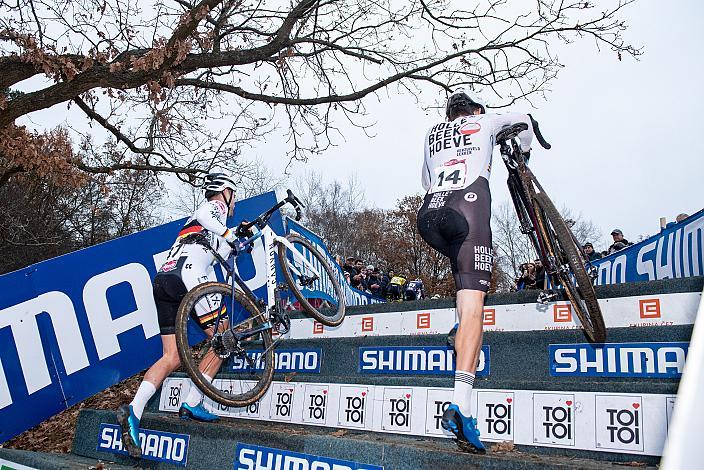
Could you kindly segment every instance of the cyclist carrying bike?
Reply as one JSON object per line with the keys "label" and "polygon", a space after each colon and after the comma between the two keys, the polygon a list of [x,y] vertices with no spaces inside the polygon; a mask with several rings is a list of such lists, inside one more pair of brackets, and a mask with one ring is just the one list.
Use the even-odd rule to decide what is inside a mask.
{"label": "cyclist carrying bike", "polygon": [[504,127],[520,122],[529,123],[529,129],[519,134],[522,152],[529,152],[533,134],[529,115],[519,113],[487,114],[484,106],[459,89],[449,97],[446,107],[446,121],[434,125],[426,134],[424,144],[424,162],[422,170],[422,185],[427,192],[417,218],[418,232],[430,246],[449,258],[457,290],[456,309],[459,322],[455,338],[456,367],[452,402],[442,416],[441,425],[455,435],[461,448],[471,452],[484,453],[485,449],[479,438],[476,419],[471,416],[471,394],[482,343],[484,298],[489,287],[493,263],[490,221],[491,211],[491,198],[488,180],[490,173],[493,148],[496,143],[496,134]]}
{"label": "cyclist carrying bike", "polygon": [[[227,217],[233,213],[235,202],[235,183],[227,173],[210,173],[205,177],[203,188],[207,201],[198,208],[182,228],[167,257],[153,281],[153,296],[156,304],[164,355],[148,369],[131,403],[118,408],[117,417],[122,429],[122,441],[126,449],[132,457],[139,458],[141,453],[138,431],[144,407],[169,374],[179,367],[180,361],[175,338],[175,319],[182,299],[190,289],[202,283],[216,280],[213,266],[216,261],[212,249],[224,258],[228,257],[237,240],[234,231],[226,227]],[[183,419],[192,418],[201,421],[215,421],[218,417],[208,412],[202,405],[202,394],[196,386],[191,386],[180,407],[179,414]],[[211,306],[220,305],[219,298],[199,302],[196,308],[199,324],[207,334],[212,335],[212,322],[218,313]],[[220,368],[222,360],[211,352],[213,358],[202,361],[204,375],[211,381]]]}

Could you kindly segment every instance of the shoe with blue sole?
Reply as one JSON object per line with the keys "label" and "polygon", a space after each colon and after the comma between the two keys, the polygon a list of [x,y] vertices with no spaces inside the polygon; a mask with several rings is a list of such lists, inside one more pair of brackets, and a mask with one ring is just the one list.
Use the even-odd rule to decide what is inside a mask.
{"label": "shoe with blue sole", "polygon": [[455,338],[459,324],[457,322],[448,334],[447,340],[447,344],[449,348],[450,348],[455,352],[456,352],[455,347]]}
{"label": "shoe with blue sole", "polygon": [[129,455],[134,458],[141,458],[141,450],[139,438],[139,424],[140,420],[135,416],[131,405],[121,405],[117,411],[117,419],[122,431],[122,442]]}
{"label": "shoe with blue sole", "polygon": [[202,404],[195,406],[191,406],[186,403],[182,403],[179,409],[179,417],[185,420],[189,419],[193,419],[197,421],[206,422],[212,422],[217,420],[220,418],[218,416],[206,410]]}
{"label": "shoe with blue sole", "polygon": [[456,436],[459,448],[463,451],[480,454],[484,454],[487,450],[479,439],[480,432],[477,428],[477,420],[471,416],[465,417],[460,411],[456,404],[450,404],[443,414],[441,422],[441,426],[446,430],[450,431]]}

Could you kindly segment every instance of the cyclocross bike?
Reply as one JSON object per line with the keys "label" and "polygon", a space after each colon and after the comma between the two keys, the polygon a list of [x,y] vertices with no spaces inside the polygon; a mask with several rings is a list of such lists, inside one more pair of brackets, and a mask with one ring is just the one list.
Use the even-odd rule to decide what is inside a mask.
{"label": "cyclocross bike", "polygon": [[[528,166],[529,154],[522,153],[516,138],[519,133],[528,129],[528,123],[517,123],[498,132],[496,141],[509,174],[507,183],[520,224],[521,232],[530,238],[542,262],[551,287],[562,286],[583,327],[586,337],[592,342],[604,342],[606,338],[606,330],[595,292],[593,283],[596,276],[596,270],[582,252],[580,244]],[[543,148],[547,149],[551,148],[540,132],[537,122],[529,114],[535,136]],[[558,295],[556,291],[550,290],[539,293],[538,302],[545,303],[557,300]]]}
{"label": "cyclocross bike", "polygon": [[[279,236],[267,225],[272,214],[286,204],[291,204],[296,209],[296,221],[301,217],[301,203],[288,189],[288,196],[251,222],[242,222],[235,232],[241,241],[228,260],[218,255],[206,242],[202,244],[211,250],[227,275],[225,282],[209,282],[196,286],[187,293],[180,305],[176,321],[176,341],[182,364],[188,376],[207,397],[224,406],[241,407],[254,403],[264,395],[272,381],[275,369],[275,348],[290,328],[290,319],[285,306],[289,292],[293,293],[304,311],[324,325],[337,326],[343,321],[345,313],[345,301],[339,281],[325,255],[320,253],[308,240],[296,234],[290,234],[285,237]],[[263,299],[258,298],[240,277],[234,268],[237,255],[244,252],[251,252],[255,242],[261,238],[266,254],[265,259],[267,297]],[[214,312],[215,318],[203,339],[193,345],[189,344],[189,324],[196,311]],[[208,361],[223,361],[221,389],[205,377],[202,370],[207,370]],[[328,292],[322,306],[315,308],[303,294],[308,289]],[[276,257],[286,282],[277,284]],[[202,243],[202,239],[192,239],[188,242]],[[199,328],[191,328],[191,333],[198,333]]]}

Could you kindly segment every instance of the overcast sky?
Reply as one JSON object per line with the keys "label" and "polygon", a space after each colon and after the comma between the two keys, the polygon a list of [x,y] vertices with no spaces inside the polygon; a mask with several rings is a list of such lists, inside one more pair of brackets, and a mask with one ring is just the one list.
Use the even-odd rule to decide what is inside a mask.
{"label": "overcast sky", "polygon": [[[598,52],[593,42],[586,41],[558,49],[560,61],[566,66],[552,84],[546,99],[532,99],[535,109],[516,105],[510,110],[530,112],[541,122],[541,130],[553,147],[550,151],[540,149],[533,152],[531,167],[558,207],[565,205],[593,221],[604,231],[603,245],[613,227],[622,229],[626,238],[635,240],[640,235],[658,233],[660,216],[672,220],[681,212],[692,213],[704,208],[704,152],[697,142],[703,126],[704,27],[704,2],[693,0],[666,2],[655,0],[639,0],[623,14],[630,26],[625,36],[632,44],[643,45],[645,52],[638,61],[626,56],[621,63],[611,51]],[[376,122],[371,140],[356,128],[346,131],[346,142],[304,165],[294,165],[293,176],[313,167],[329,179],[345,180],[349,175],[356,175],[363,184],[369,205],[390,209],[401,196],[421,192],[420,171],[423,156],[422,141],[427,128],[443,118],[441,109],[427,114],[410,97],[392,96],[379,102],[375,96],[365,101],[371,118]],[[506,171],[496,150],[491,181],[494,206],[509,198],[505,183]],[[260,150],[266,164],[281,170],[283,163],[263,145]]]}
{"label": "overcast sky", "polygon": [[[554,148],[549,151],[535,149],[530,166],[558,207],[565,206],[595,222],[604,233],[597,247],[605,248],[612,228],[621,228],[627,239],[636,240],[639,235],[654,234],[659,230],[659,216],[672,220],[681,212],[692,213],[704,208],[704,155],[697,138],[701,134],[703,105],[704,47],[704,3],[699,0],[662,1],[658,0],[639,0],[621,14],[630,26],[625,37],[631,44],[644,46],[645,54],[637,61],[625,55],[621,63],[612,51],[599,52],[589,39],[567,46],[557,46],[554,50],[565,67],[552,83],[545,99],[535,97],[532,108],[526,102],[510,110],[530,112],[540,121],[543,133]],[[354,174],[363,185],[369,207],[391,208],[402,196],[421,193],[420,172],[423,156],[422,142],[426,130],[444,117],[440,109],[427,112],[411,97],[396,94],[395,88],[386,91],[382,98],[372,96],[365,99],[368,115],[367,122],[376,122],[370,139],[358,128],[340,125],[346,140],[338,139],[338,146],[307,162],[294,164],[290,170],[293,180],[309,170],[319,171],[325,179],[343,181]],[[26,117],[23,121],[40,129],[68,122],[75,128],[85,128],[88,122],[74,108],[66,113],[66,103]],[[282,172],[287,162],[281,140],[269,135],[267,140],[246,151],[247,156],[261,159],[267,166]],[[494,206],[508,199],[505,168],[496,151],[491,182]],[[295,187],[294,180],[285,185]]]}

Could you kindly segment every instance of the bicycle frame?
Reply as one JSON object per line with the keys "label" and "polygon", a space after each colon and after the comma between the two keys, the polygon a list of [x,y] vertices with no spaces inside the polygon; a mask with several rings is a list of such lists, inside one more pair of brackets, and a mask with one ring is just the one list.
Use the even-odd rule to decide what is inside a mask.
{"label": "bicycle frame", "polygon": [[[500,142],[500,153],[509,173],[509,177],[507,182],[512,199],[521,227],[521,232],[529,236],[544,267],[546,274],[552,278],[557,276],[557,268],[554,255],[551,251],[551,247],[545,245],[544,241],[537,233],[538,225],[544,226],[544,222],[537,212],[532,202],[536,186],[539,191],[543,191],[539,183],[528,167],[525,159],[515,138],[512,138],[508,141]],[[552,284],[556,285],[557,279],[550,279]]]}
{"label": "bicycle frame", "polygon": [[[285,245],[293,255],[295,263],[289,267],[300,276],[300,271],[296,268],[296,264],[303,265],[315,275],[320,278],[320,274],[309,260],[292,245],[285,237],[277,235],[266,223],[265,225],[252,236],[238,243],[237,252],[233,251],[227,261],[213,250],[216,258],[226,272],[233,292],[237,287],[259,307],[266,313],[268,321],[256,328],[238,332],[233,330],[235,337],[239,340],[255,335],[264,330],[274,327],[271,321],[272,312],[279,313],[283,311],[281,304],[280,293],[281,289],[277,282],[276,259],[279,245]],[[267,291],[265,299],[260,298],[251,290],[237,273],[235,261],[240,253],[251,250],[258,239],[260,239],[266,251],[265,256],[266,287]],[[235,295],[231,295],[230,312],[234,312]],[[221,318],[219,315],[215,323],[215,331],[217,331]],[[233,327],[233,319],[230,319],[231,330]],[[228,262],[232,261],[232,268]]]}

